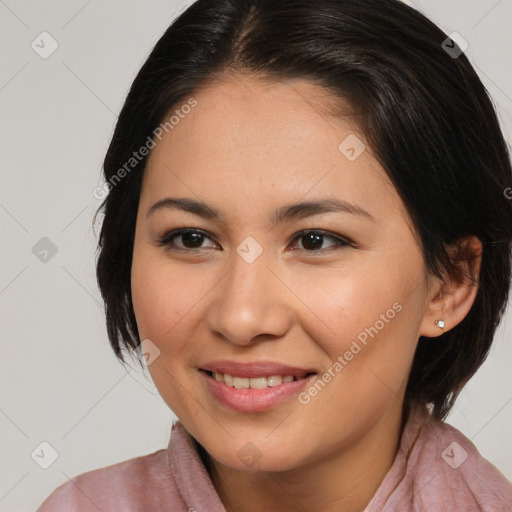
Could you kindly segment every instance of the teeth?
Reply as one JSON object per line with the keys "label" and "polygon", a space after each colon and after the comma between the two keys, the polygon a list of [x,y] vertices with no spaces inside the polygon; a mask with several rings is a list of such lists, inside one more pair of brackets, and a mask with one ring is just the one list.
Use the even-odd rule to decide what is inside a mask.
{"label": "teeth", "polygon": [[235,388],[249,388],[250,386],[250,379],[248,378],[244,378],[234,377],[234,382],[233,384]]}
{"label": "teeth", "polygon": [[274,386],[276,386],[282,383],[283,380],[281,376],[277,375],[275,376],[271,376],[267,377],[267,385],[271,387]]}
{"label": "teeth", "polygon": [[224,374],[214,371],[213,376],[217,382],[222,382],[230,387],[240,388],[263,389],[267,387],[273,387],[285,383],[291,382],[305,377],[305,374],[296,376],[288,375],[283,376],[279,375],[273,375],[266,377],[258,377],[252,378],[236,377],[228,374]]}
{"label": "teeth", "polygon": [[[267,381],[266,377],[257,377],[259,378],[255,378],[245,379],[248,380],[248,386],[253,389],[262,389],[267,387]],[[235,384],[237,379],[235,377]]]}

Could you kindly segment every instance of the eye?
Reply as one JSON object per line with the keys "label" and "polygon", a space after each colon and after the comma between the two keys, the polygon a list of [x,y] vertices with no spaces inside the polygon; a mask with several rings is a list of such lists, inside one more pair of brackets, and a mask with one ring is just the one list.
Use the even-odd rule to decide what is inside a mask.
{"label": "eye", "polygon": [[296,234],[292,241],[292,242],[296,240],[302,240],[302,247],[298,250],[304,250],[308,252],[317,252],[323,249],[323,239],[330,239],[334,241],[333,246],[338,246],[343,247],[352,245],[351,242],[340,237],[328,233],[322,230],[304,230]]}
{"label": "eye", "polygon": [[[158,240],[158,245],[168,247],[169,249],[184,250],[201,248],[202,242],[206,239],[211,239],[206,233],[198,229],[189,228],[185,229],[182,229],[171,231]],[[180,244],[176,244],[175,240],[182,238]]]}
{"label": "eye", "polygon": [[[184,229],[178,229],[167,233],[157,241],[159,246],[164,246],[171,250],[180,250],[187,251],[197,249],[208,248],[201,246],[205,240],[211,240],[210,236],[204,231],[194,228],[188,228]],[[293,237],[292,242],[298,241],[302,241],[302,247],[298,249],[308,252],[320,252],[326,247],[322,247],[325,239],[329,239],[335,242],[329,247],[343,247],[353,245],[350,241],[322,230],[304,230],[299,232]],[[179,243],[175,242],[181,239]]]}

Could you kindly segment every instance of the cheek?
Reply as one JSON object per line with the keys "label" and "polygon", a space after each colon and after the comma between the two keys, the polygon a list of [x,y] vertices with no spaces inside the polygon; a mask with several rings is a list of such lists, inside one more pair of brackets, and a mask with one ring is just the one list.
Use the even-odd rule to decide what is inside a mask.
{"label": "cheek", "polygon": [[131,280],[133,305],[141,339],[146,338],[152,339],[157,344],[168,338],[180,339],[179,334],[187,323],[186,318],[192,312],[206,292],[204,275],[199,272],[186,271],[176,263],[172,264],[163,252],[159,254],[154,254],[154,248],[145,249],[135,250],[132,266]]}
{"label": "cheek", "polygon": [[206,292],[204,280],[199,272],[187,272],[175,265],[171,265],[165,256],[155,255],[154,248],[146,250],[141,248],[135,250],[132,266],[131,279],[133,305],[141,341],[148,339],[158,348],[158,354],[148,366],[149,373],[161,396],[175,414],[187,416],[182,408],[190,399],[188,393],[184,392],[181,384],[188,376],[185,370],[191,355],[191,344],[187,342],[191,339],[190,324],[194,309]]}
{"label": "cheek", "polygon": [[384,395],[397,392],[407,376],[415,349],[422,316],[422,307],[425,291],[423,285],[423,269],[420,262],[408,260],[401,265],[375,265],[372,270],[368,269],[359,270],[352,268],[350,272],[341,271],[334,273],[330,271],[324,275],[315,272],[315,288],[310,287],[311,281],[306,272],[293,290],[298,296],[307,298],[305,302],[308,308],[302,318],[302,327],[310,337],[329,358],[331,372],[338,377],[330,379],[337,382],[331,389],[339,388],[358,390],[354,393],[366,396],[382,391]]}
{"label": "cheek", "polygon": [[408,291],[405,278],[391,274],[388,267],[374,265],[373,269],[351,267],[349,271],[345,269],[334,270],[330,268],[321,271],[317,268],[303,269],[294,281],[293,291],[304,304],[302,319],[303,326],[312,339],[320,341],[325,352],[331,353],[348,350],[350,341],[359,337],[364,342],[366,328],[372,328],[377,322],[377,331],[389,330],[389,325],[394,322],[399,305],[392,306],[402,301]]}

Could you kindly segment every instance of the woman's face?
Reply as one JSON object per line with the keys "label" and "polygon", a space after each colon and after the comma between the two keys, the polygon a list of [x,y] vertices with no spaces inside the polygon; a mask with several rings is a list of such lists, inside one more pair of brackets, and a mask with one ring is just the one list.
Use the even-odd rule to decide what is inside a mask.
{"label": "woman's face", "polygon": [[[322,105],[332,100],[322,88],[304,81],[270,84],[246,77],[217,83],[194,93],[195,107],[179,109],[179,118],[152,150],[144,176],[137,219],[132,271],[133,304],[144,351],[149,354],[149,371],[162,397],[186,427],[216,460],[234,469],[279,471],[298,467],[349,448],[384,425],[395,425],[402,409],[402,400],[418,337],[426,324],[426,309],[431,293],[423,258],[399,196],[368,147],[361,147],[363,136],[348,118],[333,118]],[[228,363],[219,382],[202,370],[221,360]],[[201,208],[186,209],[170,202],[153,205],[167,198],[201,202]],[[288,382],[263,377],[311,372],[315,375]],[[172,237],[167,234],[182,227],[196,232]],[[269,362],[299,369],[274,368],[264,365]]]}

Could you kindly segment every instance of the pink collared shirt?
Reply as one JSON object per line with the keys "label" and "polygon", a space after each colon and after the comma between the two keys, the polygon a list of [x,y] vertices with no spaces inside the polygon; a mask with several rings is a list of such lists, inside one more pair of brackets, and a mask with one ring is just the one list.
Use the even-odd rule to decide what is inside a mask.
{"label": "pink collared shirt", "polygon": [[[512,512],[512,485],[495,467],[481,456],[472,442],[456,429],[445,423],[432,419],[426,410],[415,409],[405,425],[398,451],[392,466],[364,512]],[[173,424],[168,447],[150,454],[82,474],[61,485],[42,504],[36,512],[226,512],[190,435],[180,421]]]}

